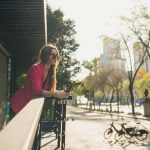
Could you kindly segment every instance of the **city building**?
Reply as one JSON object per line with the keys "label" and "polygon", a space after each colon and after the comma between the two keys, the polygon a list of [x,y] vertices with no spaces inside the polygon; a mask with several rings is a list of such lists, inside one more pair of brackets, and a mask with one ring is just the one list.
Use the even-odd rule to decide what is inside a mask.
{"label": "city building", "polygon": [[101,41],[103,52],[104,53],[100,55],[101,64],[104,66],[111,64],[121,69],[124,69],[125,71],[125,60],[122,56],[121,48],[120,45],[120,41],[118,39],[112,38],[106,36],[102,38],[101,37]]}

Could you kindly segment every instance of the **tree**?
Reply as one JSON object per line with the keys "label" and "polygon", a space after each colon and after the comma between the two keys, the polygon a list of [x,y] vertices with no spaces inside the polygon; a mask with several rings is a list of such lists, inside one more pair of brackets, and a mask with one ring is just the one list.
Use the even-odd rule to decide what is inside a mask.
{"label": "tree", "polygon": [[[83,80],[85,89],[84,93],[85,97],[89,100],[88,101],[91,101],[93,97],[93,92],[92,94],[94,86],[93,83],[93,77],[91,74],[88,76]],[[87,101],[87,106],[86,107],[88,106],[88,102]]]}
{"label": "tree", "polygon": [[143,52],[140,56],[138,62],[137,68],[133,69],[134,68],[133,65],[131,55],[131,50],[128,45],[128,40],[122,35],[121,34],[124,43],[128,52],[129,56],[129,60],[130,68],[128,68],[128,72],[129,86],[130,99],[132,107],[132,112],[133,116],[135,114],[134,103],[134,95],[133,91],[134,87],[134,82],[137,74],[140,68],[144,62],[145,54],[146,56],[146,51]]}
{"label": "tree", "polygon": [[[150,89],[150,73],[145,73],[144,76],[136,81],[136,88],[139,94],[139,97],[144,97],[144,93],[145,89]],[[149,95],[150,97],[150,94]]]}
{"label": "tree", "polygon": [[58,66],[57,73],[57,80],[59,81],[57,85],[57,87],[61,89],[65,87],[66,86],[70,86],[68,85],[73,84],[71,81],[72,76],[75,76],[80,70],[79,63],[74,57],[73,59],[73,54],[77,49],[79,46],[80,45],[76,43],[75,38],[76,31],[74,30],[75,25],[73,21],[69,19],[65,20],[64,17],[63,13],[60,9],[53,11],[48,6],[47,11],[47,25],[48,39],[48,43],[55,43],[59,50],[61,56],[61,60]]}
{"label": "tree", "polygon": [[[96,88],[95,83],[96,83],[95,81],[95,77],[96,77],[98,72],[99,64],[100,59],[98,58],[94,58],[91,62],[89,61],[85,61],[83,62],[83,66],[90,71],[89,76],[85,78],[84,83],[85,83],[85,87],[87,88],[89,92],[88,92],[89,94],[88,97],[89,95],[88,99],[93,98],[94,111],[95,109],[95,92]],[[92,74],[93,72],[93,76]]]}
{"label": "tree", "polygon": [[108,88],[107,85],[108,78],[107,80],[109,73],[106,69],[102,68],[100,68],[97,74],[96,76],[95,74],[94,81],[94,85],[96,89],[102,92],[102,94],[101,98],[98,103],[99,105],[99,109],[100,111],[100,106],[106,95],[106,89]]}
{"label": "tree", "polygon": [[[79,85],[74,88],[73,95],[76,96],[74,95],[80,96],[79,100],[81,104],[81,102],[80,99],[83,94],[84,96],[85,89],[83,85],[84,84],[81,84]],[[77,99],[76,98],[76,100],[77,100]],[[76,103],[77,105],[77,102]]]}
{"label": "tree", "polygon": [[126,101],[126,102],[128,105],[129,107],[129,81],[130,80],[126,79],[123,81],[123,87],[122,91],[123,93],[123,97],[125,97]]}
{"label": "tree", "polygon": [[134,21],[132,23],[132,27],[130,27],[130,30],[133,31],[133,32],[137,38],[143,46],[145,51],[146,51],[146,53],[150,60],[150,44],[149,46],[150,42],[150,30],[149,26],[150,22],[150,16],[149,14],[150,12],[149,12],[147,7],[143,6],[142,6],[138,8],[137,11],[136,10],[133,16],[134,16]]}
{"label": "tree", "polygon": [[[129,87],[130,98],[132,106],[132,114],[135,114],[134,105],[134,92],[133,94],[134,86],[134,82],[136,78],[137,74],[139,70],[143,64],[147,59],[147,56],[150,56],[149,53],[150,32],[149,29],[150,18],[147,12],[148,11],[145,7],[141,9],[141,7],[137,7],[137,9],[135,8],[133,12],[132,10],[132,13],[131,17],[122,17],[122,21],[126,22],[125,23],[125,27],[126,25],[129,30],[127,31],[127,29],[125,34],[122,34],[121,35],[122,39],[127,51],[128,51],[129,59],[129,64],[130,64],[128,69]],[[140,52],[135,51],[134,55],[138,56],[136,67],[134,68],[132,61],[131,51],[132,51],[131,47],[129,46],[129,42],[133,41],[137,43],[138,44],[134,46],[140,47],[135,49],[139,51]],[[140,43],[136,42],[139,41]],[[126,34],[127,32],[129,33],[127,34]],[[142,46],[142,47],[140,46],[141,44]]]}
{"label": "tree", "polygon": [[[110,109],[112,112],[112,107],[111,103],[112,104],[115,92],[116,92],[117,100],[118,112],[119,114],[119,108],[120,96],[120,92],[123,87],[123,81],[125,80],[126,76],[125,70],[123,70],[118,67],[117,67],[110,63],[110,65],[109,63],[106,67],[105,65],[105,69],[102,69],[106,71],[105,72],[103,75],[105,78],[106,79],[102,78],[101,78],[103,82],[105,82],[105,88],[106,86],[108,90],[112,92],[111,94],[110,103]],[[103,81],[104,79],[105,81]],[[102,73],[101,74],[102,76]]]}
{"label": "tree", "polygon": [[[111,74],[112,85],[111,86],[113,90],[112,92],[116,91],[117,100],[118,112],[119,114],[119,110],[120,96],[120,92],[123,87],[123,81],[124,81],[126,77],[126,73],[125,70],[118,68],[114,67],[116,66],[111,66],[112,71],[113,70]],[[111,101],[110,103],[112,103]]]}
{"label": "tree", "polygon": [[89,76],[93,75],[92,74],[93,69],[93,65],[92,62],[86,60],[82,62],[84,63],[82,64],[84,67],[90,71]]}
{"label": "tree", "polygon": [[[93,80],[92,76],[93,66],[92,62],[86,60],[82,62],[84,63],[82,64],[88,71],[89,69],[89,74],[84,80],[84,84],[86,91],[85,95],[88,99],[88,101],[91,99],[92,91],[92,78]],[[88,102],[87,103],[88,106]]]}
{"label": "tree", "polygon": [[139,6],[134,8],[134,10],[130,13],[132,13],[131,17],[124,17],[124,16],[120,18],[124,21],[124,22],[128,24],[129,29],[133,34],[138,41],[143,45],[144,49],[145,52],[146,50],[146,53],[150,60],[150,30],[149,26],[150,22],[150,10],[149,12],[148,7],[142,5],[141,7],[141,5]]}

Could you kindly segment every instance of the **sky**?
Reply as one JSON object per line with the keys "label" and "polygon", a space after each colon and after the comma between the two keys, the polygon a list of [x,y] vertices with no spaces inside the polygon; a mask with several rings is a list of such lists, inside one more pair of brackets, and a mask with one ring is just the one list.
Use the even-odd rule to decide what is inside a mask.
{"label": "sky", "polygon": [[[134,7],[136,5],[141,3],[147,4],[145,5],[150,6],[150,0],[47,0],[48,5],[54,10],[59,8],[63,11],[65,19],[70,19],[74,21],[75,22],[76,38],[77,44],[78,42],[80,46],[78,50],[76,51],[75,56],[78,60],[82,62],[84,60],[89,60],[89,61],[96,57],[99,57],[102,52],[102,46],[100,43],[100,37],[104,35],[111,36],[109,37],[114,37],[118,35],[119,29],[118,31],[120,24],[120,16],[129,16],[131,11]],[[83,68],[81,72],[77,77],[77,79],[82,80],[88,73],[88,71],[84,69]]]}

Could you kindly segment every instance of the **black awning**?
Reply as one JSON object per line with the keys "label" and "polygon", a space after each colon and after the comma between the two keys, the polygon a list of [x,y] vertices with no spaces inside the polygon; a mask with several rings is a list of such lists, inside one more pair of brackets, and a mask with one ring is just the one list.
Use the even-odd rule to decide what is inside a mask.
{"label": "black awning", "polygon": [[32,58],[38,55],[38,52],[40,48],[44,45],[46,40],[45,29],[46,28],[45,23],[45,5],[45,1],[43,0],[0,0],[0,42],[3,46],[6,49],[11,53],[14,61],[15,69],[17,73],[21,72],[26,69],[33,63]]}

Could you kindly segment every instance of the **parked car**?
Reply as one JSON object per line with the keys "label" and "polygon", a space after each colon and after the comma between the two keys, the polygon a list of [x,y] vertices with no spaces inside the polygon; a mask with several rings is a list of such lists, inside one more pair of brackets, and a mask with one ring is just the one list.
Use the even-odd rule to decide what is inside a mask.
{"label": "parked car", "polygon": [[[135,101],[136,105],[143,105],[146,100],[146,98],[140,98]],[[147,98],[148,101],[150,101],[150,98]]]}

